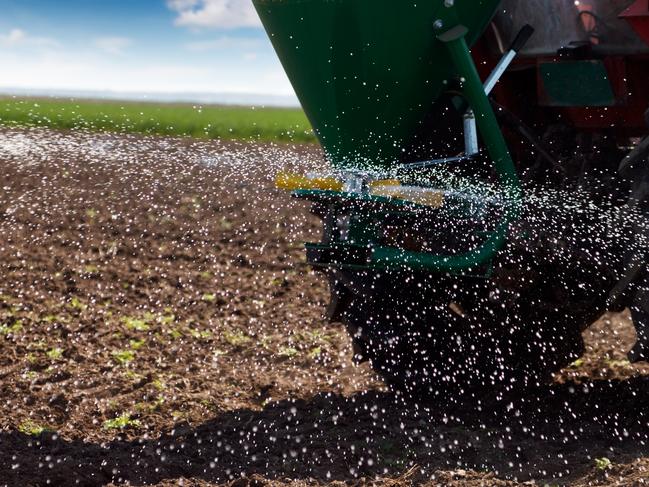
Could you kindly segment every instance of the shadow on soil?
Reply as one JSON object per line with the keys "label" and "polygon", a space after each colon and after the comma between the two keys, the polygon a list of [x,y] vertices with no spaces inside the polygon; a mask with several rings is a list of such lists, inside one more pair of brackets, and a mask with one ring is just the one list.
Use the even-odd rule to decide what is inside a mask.
{"label": "shadow on soil", "polygon": [[118,440],[102,444],[63,440],[49,433],[34,437],[14,431],[0,433],[0,479],[11,485],[97,485],[109,482],[143,484],[183,478],[223,481],[259,474],[267,478],[338,480],[401,474],[413,465],[421,467],[422,474],[431,475],[437,470],[475,469],[495,472],[498,476],[523,480],[533,478],[565,481],[579,477],[593,470],[596,458],[606,457],[615,462],[630,462],[649,453],[649,376],[622,382],[598,382],[547,387],[522,396],[488,395],[418,405],[392,393],[368,392],[349,397],[321,394],[308,401],[284,401],[269,405],[261,411],[239,410],[225,413],[199,426],[179,425],[172,433],[153,439],[144,437],[134,441]]}

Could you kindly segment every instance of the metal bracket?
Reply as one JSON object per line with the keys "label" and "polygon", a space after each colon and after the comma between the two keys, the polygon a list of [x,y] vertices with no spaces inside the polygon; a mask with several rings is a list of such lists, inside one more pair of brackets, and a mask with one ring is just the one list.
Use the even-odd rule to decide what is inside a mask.
{"label": "metal bracket", "polygon": [[[487,79],[484,84],[484,90],[487,97],[491,93],[502,76],[512,63],[518,53],[525,45],[534,32],[534,29],[529,25],[525,25],[521,30],[510,47],[504,54],[496,66]],[[470,108],[464,113],[464,131],[465,153],[468,157],[479,153],[478,135],[475,115]]]}

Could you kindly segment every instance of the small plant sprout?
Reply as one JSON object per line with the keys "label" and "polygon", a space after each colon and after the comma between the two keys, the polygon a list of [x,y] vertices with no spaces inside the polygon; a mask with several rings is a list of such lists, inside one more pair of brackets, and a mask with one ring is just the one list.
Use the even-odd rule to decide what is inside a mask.
{"label": "small plant sprout", "polygon": [[172,340],[176,340],[182,337],[184,335],[183,334],[179,329],[175,328],[168,330],[167,333],[171,338]]}
{"label": "small plant sprout", "polygon": [[284,346],[279,349],[278,354],[280,357],[291,358],[296,356],[300,353],[299,352],[296,348],[288,346]]}
{"label": "small plant sprout", "polygon": [[80,311],[87,309],[87,305],[80,300],[80,299],[76,297],[72,297],[69,303],[69,307],[72,309]]}
{"label": "small plant sprout", "polygon": [[118,364],[122,365],[126,365],[135,359],[135,355],[134,351],[129,350],[121,350],[112,352],[112,357]]}
{"label": "small plant sprout", "polygon": [[147,331],[151,328],[146,320],[127,316],[122,319],[127,329],[135,331]]}
{"label": "small plant sprout", "polygon": [[207,330],[201,330],[197,329],[189,328],[189,331],[192,337],[196,339],[209,339],[212,335],[211,331]]}
{"label": "small plant sprout", "polygon": [[130,413],[125,413],[113,419],[107,420],[103,423],[103,427],[108,430],[121,429],[132,427],[136,428],[140,426],[140,421],[136,419],[132,419]]}
{"label": "small plant sprout", "polygon": [[22,324],[22,320],[16,320],[10,325],[4,324],[0,325],[0,335],[14,335],[22,330],[23,326]]}
{"label": "small plant sprout", "polygon": [[163,325],[170,325],[174,323],[176,319],[175,315],[169,312],[168,314],[161,316],[158,318],[158,322],[162,324]]}
{"label": "small plant sprout", "polygon": [[600,457],[602,458],[596,458],[595,461],[595,466],[597,470],[603,472],[610,469],[612,467],[612,463],[611,460],[605,457]]}
{"label": "small plant sprout", "polygon": [[203,301],[208,302],[210,303],[215,301],[216,297],[216,295],[212,293],[205,293],[204,295],[203,293],[202,299]]}
{"label": "small plant sprout", "polygon": [[571,363],[569,367],[572,368],[577,369],[583,366],[584,364],[584,360],[581,358],[578,359]]}
{"label": "small plant sprout", "polygon": [[48,428],[40,425],[31,420],[25,420],[18,426],[18,430],[22,433],[33,436],[37,436],[45,432],[50,431]]}
{"label": "small plant sprout", "polygon": [[63,349],[57,347],[51,349],[46,352],[47,357],[51,359],[52,360],[57,360],[61,358],[63,353]]}
{"label": "small plant sprout", "polygon": [[138,339],[134,339],[129,341],[129,345],[132,350],[137,350],[141,348],[146,342],[144,339],[136,340]]}

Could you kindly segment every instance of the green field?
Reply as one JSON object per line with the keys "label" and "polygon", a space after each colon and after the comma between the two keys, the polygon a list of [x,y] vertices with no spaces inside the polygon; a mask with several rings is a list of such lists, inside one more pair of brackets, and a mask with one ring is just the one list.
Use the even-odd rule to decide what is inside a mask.
{"label": "green field", "polygon": [[297,142],[314,142],[315,138],[306,117],[300,108],[267,108],[230,106],[147,103],[137,102],[75,100],[52,98],[39,99],[6,97],[0,99],[0,125],[15,126],[47,127],[61,129],[80,129],[98,131],[122,132],[205,138]]}

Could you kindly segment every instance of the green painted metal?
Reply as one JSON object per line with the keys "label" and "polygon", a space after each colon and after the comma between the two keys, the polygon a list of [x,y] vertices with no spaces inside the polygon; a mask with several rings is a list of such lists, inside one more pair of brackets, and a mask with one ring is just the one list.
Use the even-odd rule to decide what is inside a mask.
{"label": "green painted metal", "polygon": [[[400,162],[401,150],[415,134],[426,113],[443,90],[445,82],[453,77],[462,80],[462,94],[475,114],[479,130],[508,199],[503,219],[493,233],[479,246],[467,253],[452,255],[436,255],[375,246],[373,225],[369,221],[373,208],[356,208],[352,220],[353,232],[361,241],[353,243],[372,247],[370,267],[412,269],[447,272],[471,271],[490,261],[505,244],[510,223],[519,214],[521,191],[515,168],[470,53],[469,46],[481,33],[499,4],[499,0],[428,0],[424,1],[394,0],[253,0],[266,29],[302,104],[332,164],[343,169],[381,168],[388,169]],[[352,206],[368,196],[314,192],[325,198],[346,198]],[[372,203],[384,203],[373,198]]]}
{"label": "green painted metal", "polygon": [[[409,251],[387,247],[373,247],[372,257],[370,267],[423,270],[427,271],[456,272],[470,271],[490,262],[506,242],[509,226],[519,215],[522,196],[522,192],[516,170],[474,63],[465,40],[466,29],[461,25],[440,34],[439,38],[444,42],[452,64],[462,80],[462,93],[475,115],[477,124],[485,143],[488,153],[493,161],[502,186],[506,194],[504,216],[495,230],[487,238],[484,243],[468,253],[449,255],[438,255]],[[315,192],[298,192],[298,196],[316,196],[332,198],[343,197],[356,202],[365,198],[374,203],[390,203],[389,199],[368,196],[326,192]],[[373,244],[368,241],[359,243]]]}
{"label": "green painted metal", "polygon": [[473,43],[488,24],[501,0],[455,0],[452,7],[447,7],[443,0],[252,0],[312,125],[332,164],[340,168],[387,168],[399,162],[403,148],[415,134],[424,117],[443,89],[445,81],[456,74],[449,52],[436,37],[433,25],[440,20],[444,26],[463,25],[467,27],[466,40],[469,45]]}
{"label": "green painted metal", "polygon": [[583,61],[567,61],[540,64],[540,74],[545,95],[545,104],[552,106],[568,107],[611,106],[615,105],[616,101],[604,62],[597,60],[585,60]]}

